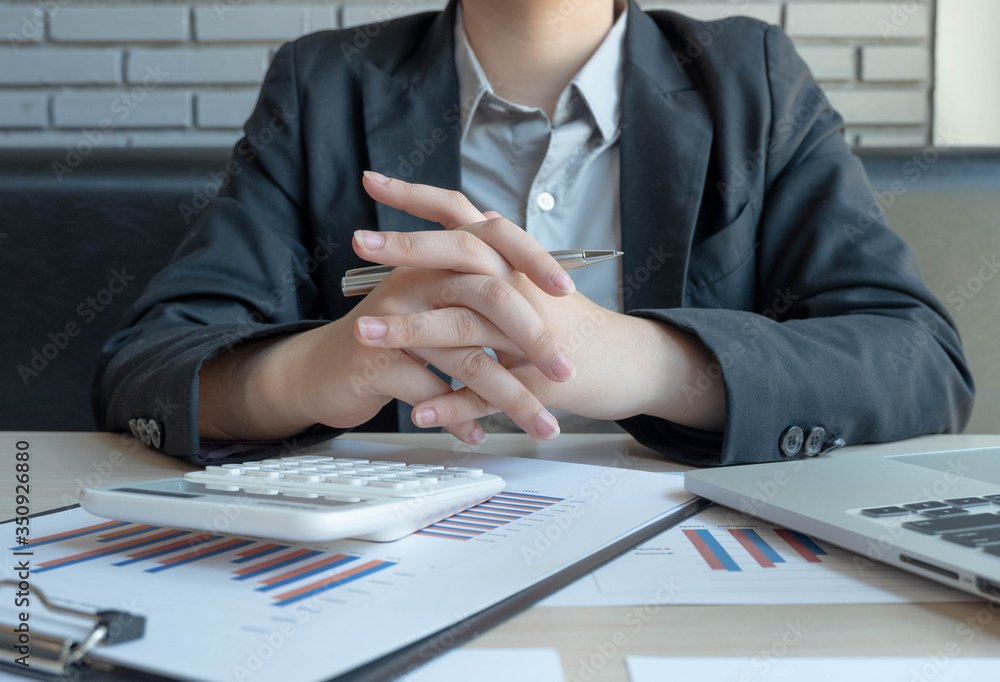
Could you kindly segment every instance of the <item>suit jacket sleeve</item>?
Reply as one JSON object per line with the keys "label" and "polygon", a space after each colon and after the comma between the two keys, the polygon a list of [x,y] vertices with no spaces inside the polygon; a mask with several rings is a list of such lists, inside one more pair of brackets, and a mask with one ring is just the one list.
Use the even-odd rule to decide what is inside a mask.
{"label": "suit jacket sleeve", "polygon": [[772,26],[764,38],[771,111],[763,165],[766,176],[757,231],[754,310],[695,308],[632,311],[637,315],[667,322],[696,335],[714,354],[718,362],[695,385],[682,387],[689,400],[694,402],[710,383],[722,380],[726,395],[726,425],[723,435],[703,432],[644,415],[619,422],[640,441],[656,449],[680,445],[688,450],[691,465],[712,465],[780,460],[779,440],[788,427],[823,427],[830,438],[840,437],[849,444],[890,441],[929,433],[961,431],[971,412],[973,387],[953,321],[922,283],[911,251],[888,226],[859,162],[842,138],[842,119],[831,109],[786,35]]}
{"label": "suit jacket sleeve", "polygon": [[[322,260],[335,245],[312,244],[306,217],[294,45],[282,46],[273,59],[256,106],[226,168],[219,197],[207,204],[177,251],[170,266],[155,277],[123,321],[122,329],[107,342],[101,355],[92,399],[99,429],[129,431],[129,419],[156,419],[162,432],[161,452],[199,459],[197,372],[203,362],[246,340],[301,331],[326,323],[316,316],[317,289],[308,272],[311,259]],[[187,221],[199,210],[195,202],[179,207]],[[328,434],[334,430],[315,428]]]}

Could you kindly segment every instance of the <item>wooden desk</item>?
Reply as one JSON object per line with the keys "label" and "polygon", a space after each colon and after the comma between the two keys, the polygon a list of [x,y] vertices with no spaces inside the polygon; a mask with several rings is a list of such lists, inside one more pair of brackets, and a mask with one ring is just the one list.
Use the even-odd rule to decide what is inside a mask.
{"label": "wooden desk", "polygon": [[[980,602],[879,605],[694,606],[656,606],[573,608],[532,608],[489,631],[468,645],[474,647],[555,647],[560,652],[567,681],[628,681],[624,658],[629,655],[696,656],[895,656],[947,659],[946,651],[961,656],[995,656],[1000,647],[1000,606]],[[101,433],[0,433],[0,459],[4,484],[0,490],[0,519],[13,517],[13,462],[18,439],[28,441],[31,458],[31,504],[33,512],[74,504],[82,487],[140,480],[179,474],[195,467],[148,450],[129,436]],[[633,456],[636,468],[658,471],[679,471],[687,468],[673,464],[624,435],[564,435],[550,443],[538,443],[523,435],[497,434],[480,447],[481,452],[598,464],[612,464],[617,450]],[[457,444],[448,434],[354,434],[353,439],[451,449]],[[637,616],[645,623],[635,626]]]}

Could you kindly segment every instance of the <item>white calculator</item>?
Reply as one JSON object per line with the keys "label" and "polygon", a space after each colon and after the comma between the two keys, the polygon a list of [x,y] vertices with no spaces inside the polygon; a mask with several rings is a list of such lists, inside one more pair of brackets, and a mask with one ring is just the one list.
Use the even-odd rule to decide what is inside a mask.
{"label": "white calculator", "polygon": [[222,532],[302,542],[317,542],[348,538],[390,542],[480,503],[504,490],[504,479],[476,468],[304,455],[286,458],[206,467],[204,471],[190,472],[179,478],[88,488],[81,493],[81,506],[95,515],[120,520],[213,532]]}

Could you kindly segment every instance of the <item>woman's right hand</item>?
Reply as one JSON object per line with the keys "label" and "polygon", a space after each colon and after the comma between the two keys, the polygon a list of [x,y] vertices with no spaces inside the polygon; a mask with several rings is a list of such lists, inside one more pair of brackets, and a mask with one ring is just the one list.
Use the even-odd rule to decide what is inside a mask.
{"label": "woman's right hand", "polygon": [[[284,437],[317,423],[348,429],[369,420],[393,397],[414,405],[453,390],[426,367],[430,362],[509,415],[529,435],[544,441],[559,435],[558,423],[534,394],[480,347],[463,342],[481,335],[482,324],[492,325],[491,334],[518,348],[548,378],[561,383],[574,377],[572,362],[534,309],[515,287],[516,279],[526,277],[547,294],[560,297],[576,290],[562,268],[538,243],[517,226],[501,218],[486,218],[457,191],[453,200],[460,208],[449,216],[446,231],[402,233],[357,231],[352,247],[364,259],[398,266],[344,318],[306,332],[254,343],[205,363],[200,374],[202,385],[199,413],[202,436],[233,438]],[[361,341],[381,333],[377,317],[402,316],[434,310],[425,329],[411,331],[428,345],[405,350],[365,346]],[[370,193],[404,191],[411,208],[438,201],[443,190],[419,185],[373,186],[370,176],[365,181]],[[449,425],[448,430],[465,443],[480,443],[485,435],[475,421]],[[233,414],[232,389],[241,389],[246,403]]]}

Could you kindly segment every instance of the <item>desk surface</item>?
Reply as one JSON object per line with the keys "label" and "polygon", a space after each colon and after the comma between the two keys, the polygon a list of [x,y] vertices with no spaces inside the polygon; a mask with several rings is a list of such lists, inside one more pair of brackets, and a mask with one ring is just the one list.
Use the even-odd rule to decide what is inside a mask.
{"label": "desk surface", "polygon": [[[901,656],[942,659],[945,651],[962,656],[995,656],[1000,648],[1000,607],[990,608],[983,602],[879,605],[661,606],[566,608],[556,607],[532,608],[494,628],[468,645],[474,647],[555,647],[561,654],[566,680],[628,681],[624,659],[628,655],[769,657],[784,653],[794,656]],[[129,436],[101,433],[8,433],[0,433],[4,485],[0,489],[0,519],[13,517],[13,456],[19,439],[29,443],[31,471],[31,503],[33,512],[75,504],[82,487],[176,475],[195,467],[149,450]],[[625,435],[563,435],[549,443],[538,443],[521,434],[494,434],[479,450],[483,452],[527,457],[610,465],[619,451],[627,450],[638,468],[655,471],[680,471],[688,468],[670,463]],[[448,434],[353,434],[353,439],[451,449],[457,442]],[[800,633],[792,646],[785,646],[792,629]],[[637,615],[645,624],[634,627]],[[990,437],[1000,445],[1000,436]]]}

